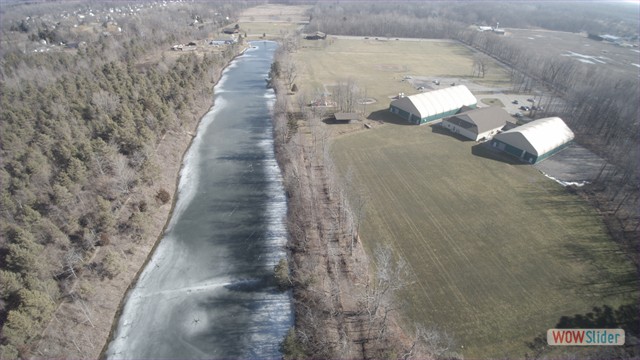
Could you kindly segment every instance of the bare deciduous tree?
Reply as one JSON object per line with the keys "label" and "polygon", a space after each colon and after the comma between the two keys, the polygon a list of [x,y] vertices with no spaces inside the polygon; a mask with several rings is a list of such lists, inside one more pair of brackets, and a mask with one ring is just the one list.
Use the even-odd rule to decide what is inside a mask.
{"label": "bare deciduous tree", "polygon": [[473,59],[473,75],[476,76],[484,78],[486,74],[488,71],[489,64],[489,60],[487,56],[480,54],[474,54]]}

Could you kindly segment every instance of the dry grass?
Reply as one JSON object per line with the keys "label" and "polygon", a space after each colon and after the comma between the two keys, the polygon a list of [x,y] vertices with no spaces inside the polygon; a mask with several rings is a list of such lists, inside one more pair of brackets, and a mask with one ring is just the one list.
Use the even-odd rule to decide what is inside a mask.
{"label": "dry grass", "polygon": [[282,22],[277,23],[255,22],[249,22],[245,23],[240,23],[240,30],[244,36],[245,31],[250,38],[262,37],[263,34],[270,38],[276,38],[280,37],[283,33],[287,33],[292,32],[296,30],[298,26],[294,23]]}
{"label": "dry grass", "polygon": [[330,37],[324,41],[301,40],[301,49],[294,54],[299,70],[299,76],[296,82],[304,85],[299,87],[301,93],[307,92],[312,94],[332,84],[349,79],[355,80],[365,96],[375,98],[377,103],[366,106],[367,113],[388,108],[390,98],[401,92],[412,94],[419,92],[408,82],[402,80],[406,75],[442,78],[468,78],[481,84],[496,85],[508,85],[508,75],[504,69],[495,64],[490,64],[490,69],[484,79],[472,77],[473,67],[472,51],[456,42],[442,41],[415,41],[363,39],[337,39]]}
{"label": "dry grass", "polygon": [[263,34],[271,39],[279,37],[282,33],[292,32],[299,28],[304,24],[308,23],[309,18],[306,12],[312,6],[303,5],[291,6],[272,4],[266,4],[246,9],[239,17],[238,23],[241,27],[241,32],[246,33],[251,38],[261,38]]}
{"label": "dry grass", "polygon": [[[378,244],[389,244],[410,263],[416,285],[404,294],[405,303],[401,306],[403,318],[430,326],[434,325],[454,335],[460,352],[468,358],[491,357],[523,358],[529,342],[556,325],[560,317],[588,313],[595,306],[616,306],[637,300],[635,273],[608,236],[601,221],[589,206],[529,166],[513,165],[491,159],[474,142],[463,142],[446,134],[434,133],[432,128],[386,124],[375,129],[338,137],[331,150],[342,174],[352,174],[348,182],[357,185],[352,188],[368,199],[361,236],[370,253]],[[297,82],[302,93],[312,94],[330,89],[332,84],[351,78],[378,103],[367,105],[365,116],[392,121],[387,112],[389,97],[401,92],[412,94],[418,91],[404,77],[462,78],[482,85],[508,87],[508,73],[493,63],[485,79],[472,78],[473,51],[455,42],[358,39],[336,39],[331,37],[326,41],[302,41],[300,50],[294,54],[299,70]]]}
{"label": "dry grass", "polygon": [[587,204],[529,166],[514,165],[488,158],[473,142],[464,142],[428,127],[386,125],[377,129],[345,136],[335,140],[332,150],[342,174],[351,173],[358,190],[367,198],[365,219],[360,233],[369,251],[380,243],[390,244],[410,265],[415,276],[415,286],[404,294],[406,302],[401,311],[406,319],[447,330],[455,336],[460,352],[468,358],[495,357],[522,358],[527,350],[526,344],[556,325],[560,317],[588,313],[594,306],[611,305],[637,301],[637,282],[627,280],[635,276],[633,268],[607,234],[601,221]]}
{"label": "dry grass", "polygon": [[308,23],[309,17],[305,12],[313,6],[306,5],[291,5],[291,6],[275,4],[266,4],[247,9],[240,15],[239,22],[253,22],[274,23],[278,22],[301,23]]}

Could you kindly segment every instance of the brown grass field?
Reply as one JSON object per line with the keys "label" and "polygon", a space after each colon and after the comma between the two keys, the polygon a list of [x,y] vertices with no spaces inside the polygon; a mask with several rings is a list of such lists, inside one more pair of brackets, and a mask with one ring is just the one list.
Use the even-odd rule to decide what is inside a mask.
{"label": "brown grass field", "polygon": [[381,244],[388,244],[410,264],[415,282],[402,296],[401,313],[407,321],[436,327],[454,336],[459,351],[467,358],[505,357],[522,359],[528,350],[527,344],[556,325],[560,317],[588,313],[596,306],[608,305],[615,308],[622,304],[637,302],[637,282],[633,268],[607,234],[601,221],[589,205],[531,167],[494,160],[475,143],[460,140],[429,126],[402,126],[389,124],[376,129],[344,136],[335,140],[331,150],[342,174],[351,173],[358,192],[366,199],[366,212],[360,235],[369,251]]}
{"label": "brown grass field", "polygon": [[283,33],[294,31],[304,24],[308,23],[309,17],[305,13],[311,7],[306,5],[287,6],[272,4],[265,4],[247,9],[241,14],[238,20],[242,33],[246,32],[250,40],[261,37],[264,33],[270,39],[276,38]]}
{"label": "brown grass field", "polygon": [[273,23],[263,22],[243,22],[239,23],[241,27],[240,30],[243,35],[246,31],[249,40],[254,40],[257,38],[262,38],[263,33],[269,39],[275,39],[279,37],[284,33],[293,32],[300,26],[294,23],[284,22]]}
{"label": "brown grass field", "polygon": [[[561,317],[588,313],[596,306],[608,305],[613,307],[637,301],[637,280],[633,268],[608,236],[602,223],[592,208],[532,167],[494,160],[473,142],[465,142],[428,127],[405,126],[386,123],[373,129],[337,137],[332,146],[333,156],[342,174],[352,174],[355,187],[349,189],[367,199],[361,235],[366,248],[371,251],[380,244],[388,244],[410,264],[415,282],[403,295],[399,308],[409,330],[414,322],[443,329],[456,339],[456,350],[468,358],[504,357],[521,358],[532,351],[526,345],[556,325]],[[366,107],[365,117],[394,121],[386,111],[391,97],[401,92],[412,94],[419,92],[403,77],[461,78],[484,86],[509,87],[507,71],[492,63],[485,79],[472,77],[472,51],[458,43],[442,41],[399,41],[383,39],[347,39],[330,37],[325,41],[301,41],[301,47],[294,55],[298,68],[299,95],[312,96],[338,82],[353,79],[367,96],[378,100]],[[343,125],[331,125],[333,133],[340,135]],[[363,124],[351,124],[351,129],[361,128]]]}
{"label": "brown grass field", "polygon": [[285,6],[277,4],[265,4],[246,9],[239,17],[239,22],[253,22],[274,23],[278,22],[301,23],[307,23],[310,17],[305,13],[313,6],[303,5],[293,5]]}
{"label": "brown grass field", "polygon": [[301,48],[294,56],[297,62],[299,73],[297,81],[301,93],[313,94],[323,90],[327,86],[351,79],[355,80],[363,95],[375,98],[377,103],[366,106],[367,113],[388,108],[390,98],[401,92],[411,95],[419,92],[408,82],[402,80],[406,76],[418,76],[448,78],[464,78],[486,86],[509,86],[508,73],[501,67],[495,64],[491,64],[485,78],[472,77],[472,51],[458,43],[446,41],[407,41],[365,39],[336,39],[330,36],[326,41],[301,40]]}

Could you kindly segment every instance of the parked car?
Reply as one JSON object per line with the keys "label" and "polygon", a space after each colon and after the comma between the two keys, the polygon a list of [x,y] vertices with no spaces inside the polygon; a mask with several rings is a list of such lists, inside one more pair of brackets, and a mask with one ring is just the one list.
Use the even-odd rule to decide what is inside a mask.
{"label": "parked car", "polygon": [[518,100],[514,100],[513,99],[512,104],[517,104],[515,105],[519,104],[519,101]]}
{"label": "parked car", "polygon": [[527,101],[533,103],[535,102],[535,100],[531,98],[528,98]]}
{"label": "parked car", "polygon": [[433,80],[433,83],[436,85],[440,85],[440,81],[438,80]]}
{"label": "parked car", "polygon": [[525,111],[530,111],[530,107],[528,106],[520,106],[519,109]]}
{"label": "parked car", "polygon": [[523,114],[519,112],[517,112],[513,115],[518,118],[524,117],[523,116]]}

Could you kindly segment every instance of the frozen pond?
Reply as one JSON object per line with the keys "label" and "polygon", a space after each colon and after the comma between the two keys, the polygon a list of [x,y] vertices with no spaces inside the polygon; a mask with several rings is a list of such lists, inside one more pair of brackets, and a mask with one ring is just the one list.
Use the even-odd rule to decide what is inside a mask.
{"label": "frozen pond", "polygon": [[109,359],[157,358],[280,358],[279,345],[293,321],[290,293],[278,292],[273,279],[273,267],[285,255],[286,231],[285,227],[286,203],[280,171],[274,157],[272,129],[270,110],[275,100],[272,90],[266,89],[265,82],[277,43],[259,41],[229,66],[215,89],[215,105],[202,120],[192,146],[186,156],[181,173],[178,201],[166,232],[136,284],[128,294],[125,305],[107,352]]}

